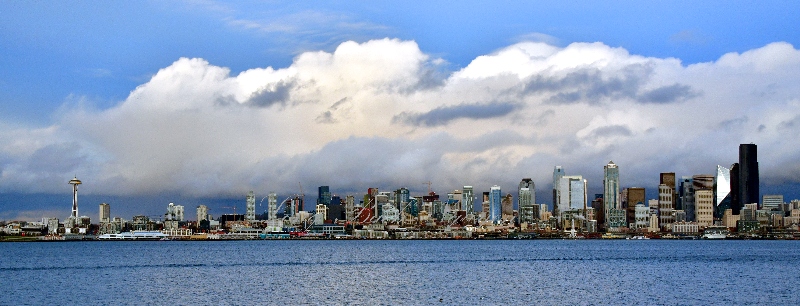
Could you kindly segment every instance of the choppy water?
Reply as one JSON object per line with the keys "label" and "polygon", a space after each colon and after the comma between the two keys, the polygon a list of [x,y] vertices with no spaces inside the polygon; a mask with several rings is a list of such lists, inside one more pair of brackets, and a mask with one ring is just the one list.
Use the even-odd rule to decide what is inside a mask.
{"label": "choppy water", "polygon": [[414,241],[273,241],[0,243],[0,305],[85,304],[274,305],[322,304],[326,305],[501,304],[551,304],[555,305],[626,304],[667,304],[671,305],[750,304],[797,305],[800,300],[800,241],[610,241],[602,240],[580,241],[543,240],[443,241],[418,240]]}

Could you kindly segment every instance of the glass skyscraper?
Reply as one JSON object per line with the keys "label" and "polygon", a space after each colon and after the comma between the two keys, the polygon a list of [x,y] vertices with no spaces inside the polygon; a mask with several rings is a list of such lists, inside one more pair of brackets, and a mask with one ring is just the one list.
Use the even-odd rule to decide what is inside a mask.
{"label": "glass skyscraper", "polygon": [[496,224],[500,223],[502,217],[501,196],[501,188],[496,185],[491,187],[489,195],[489,205],[490,211],[489,218],[492,222]]}

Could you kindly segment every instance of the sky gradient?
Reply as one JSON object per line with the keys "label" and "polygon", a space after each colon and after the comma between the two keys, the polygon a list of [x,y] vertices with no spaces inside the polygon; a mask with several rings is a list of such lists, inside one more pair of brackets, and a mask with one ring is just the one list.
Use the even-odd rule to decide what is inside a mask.
{"label": "sky gradient", "polygon": [[244,194],[253,189],[260,198],[272,190],[285,197],[304,187],[308,203],[313,203],[318,185],[330,185],[332,193],[361,195],[369,186],[389,191],[404,186],[417,195],[427,190],[426,181],[440,194],[472,184],[478,193],[496,184],[511,194],[522,177],[534,178],[538,203],[550,203],[552,167],[562,165],[568,174],[587,177],[591,194],[602,189],[602,167],[611,159],[619,166],[622,187],[648,187],[648,198],[654,198],[660,172],[676,172],[677,177],[714,173],[716,166],[736,163],[739,143],[755,143],[759,147],[762,193],[782,193],[789,200],[800,196],[800,49],[800,5],[793,1],[731,2],[654,2],[642,7],[636,2],[458,2],[296,2],[134,1],[110,4],[102,2],[0,2],[0,220],[68,216],[71,203],[69,180],[76,174],[81,181],[81,213],[96,219],[99,202],[110,202],[113,216],[162,215],[168,202],[185,205],[191,217],[197,204],[211,205],[212,214],[229,213],[222,206],[238,205],[244,211]]}

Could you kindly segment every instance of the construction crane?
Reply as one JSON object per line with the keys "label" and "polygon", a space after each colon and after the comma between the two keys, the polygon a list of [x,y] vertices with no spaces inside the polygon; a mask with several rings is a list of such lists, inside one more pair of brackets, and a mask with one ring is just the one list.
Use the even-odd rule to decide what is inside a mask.
{"label": "construction crane", "polygon": [[432,182],[430,181],[426,181],[428,182],[423,182],[423,184],[428,186],[428,195],[430,195],[432,190],[431,191],[431,186]]}
{"label": "construction crane", "polygon": [[228,208],[233,209],[234,215],[235,217],[236,213],[236,208],[235,206],[233,207],[221,207],[224,208]]}

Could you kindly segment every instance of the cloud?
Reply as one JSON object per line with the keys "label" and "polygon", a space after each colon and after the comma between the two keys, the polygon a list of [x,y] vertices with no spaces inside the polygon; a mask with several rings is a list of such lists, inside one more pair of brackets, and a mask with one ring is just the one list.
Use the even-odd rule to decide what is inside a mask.
{"label": "cloud", "polygon": [[299,181],[307,190],[319,185],[331,185],[335,193],[361,193],[368,187],[424,189],[421,182],[431,180],[438,192],[474,185],[479,191],[497,183],[509,191],[523,177],[532,177],[541,190],[549,189],[553,165],[563,165],[569,174],[585,175],[591,188],[598,188],[603,165],[611,159],[623,169],[623,186],[657,186],[658,172],[673,171],[683,175],[713,172],[714,166],[735,163],[738,143],[758,143],[764,182],[800,182],[797,171],[782,174],[782,169],[800,169],[796,151],[799,142],[791,136],[800,124],[796,114],[800,113],[800,51],[787,43],[776,43],[748,51],[723,55],[716,61],[685,66],[678,59],[645,57],[599,43],[574,43],[562,48],[540,42],[522,42],[476,58],[468,66],[452,71],[445,61],[422,52],[416,42],[389,38],[361,42],[347,41],[330,50],[302,52],[287,67],[255,67],[237,74],[200,58],[181,58],[159,71],[111,108],[97,108],[66,102],[47,127],[0,124],[0,192],[63,194],[66,181],[76,175],[85,182],[83,194],[111,193],[117,196],[168,194],[202,198],[242,196],[246,191],[296,193]]}
{"label": "cloud", "polygon": [[402,123],[414,126],[420,125],[433,126],[445,125],[451,121],[462,118],[477,119],[486,119],[500,117],[507,115],[519,107],[511,103],[499,103],[495,102],[486,104],[463,104],[451,106],[442,106],[425,113],[411,113],[403,112],[393,117],[392,122],[397,123]]}

